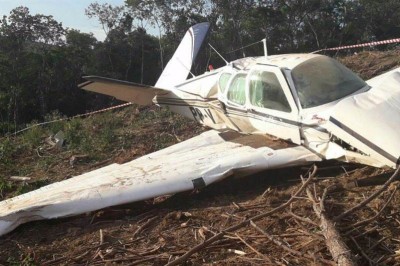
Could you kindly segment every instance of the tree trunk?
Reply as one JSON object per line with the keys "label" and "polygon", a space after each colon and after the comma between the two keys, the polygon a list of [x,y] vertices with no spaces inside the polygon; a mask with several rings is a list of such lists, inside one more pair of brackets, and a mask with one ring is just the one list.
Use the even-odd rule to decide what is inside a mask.
{"label": "tree trunk", "polygon": [[306,191],[309,198],[313,203],[313,209],[317,216],[320,220],[319,226],[325,239],[326,245],[332,256],[332,257],[338,266],[354,266],[356,265],[354,256],[353,256],[351,251],[345,243],[342,238],[340,234],[337,230],[334,223],[328,217],[325,211],[324,201],[328,191],[327,189],[326,189],[319,203],[314,195],[308,187]]}
{"label": "tree trunk", "polygon": [[143,39],[144,37],[142,33],[141,44],[141,84],[143,84],[144,76],[144,43]]}

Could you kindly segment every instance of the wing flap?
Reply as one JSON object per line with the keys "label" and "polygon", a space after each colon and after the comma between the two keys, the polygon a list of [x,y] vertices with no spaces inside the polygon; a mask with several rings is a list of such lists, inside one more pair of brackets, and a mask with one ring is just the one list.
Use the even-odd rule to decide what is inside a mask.
{"label": "wing flap", "polygon": [[85,90],[112,96],[120,100],[128,102],[133,102],[142,105],[151,105],[153,98],[157,95],[167,94],[169,91],[163,89],[145,85],[130,82],[107,78],[95,76],[85,76],[84,78],[88,81],[79,85],[79,87]]}
{"label": "wing flap", "polygon": [[217,131],[211,130],[191,139],[124,164],[114,164],[56,183],[44,187],[26,194],[0,202],[0,235],[10,232],[19,225],[30,221],[70,216],[92,211],[116,205],[148,199],[153,197],[185,191],[203,187],[232,175],[246,176],[266,169],[305,164],[315,161],[320,161],[319,157],[300,146],[278,150],[273,150],[267,147],[256,148],[224,140]]}

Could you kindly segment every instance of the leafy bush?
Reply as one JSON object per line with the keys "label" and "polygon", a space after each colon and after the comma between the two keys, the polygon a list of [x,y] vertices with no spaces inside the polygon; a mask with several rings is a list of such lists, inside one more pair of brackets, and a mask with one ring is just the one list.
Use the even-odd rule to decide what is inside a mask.
{"label": "leafy bush", "polygon": [[15,125],[12,123],[4,122],[0,122],[0,135],[4,135],[8,133],[16,131],[15,130]]}
{"label": "leafy bush", "polygon": [[11,182],[10,182],[4,179],[6,178],[0,176],[0,200],[4,199],[5,195],[10,191],[11,191],[13,187]]}
{"label": "leafy bush", "polygon": [[121,127],[123,122],[121,117],[115,116],[115,113],[111,112],[107,112],[109,113],[104,113],[93,118],[92,122],[91,120],[92,129],[97,128],[97,134],[93,134],[94,144],[100,149],[106,149],[110,148],[115,140],[117,134],[116,130]]}
{"label": "leafy bush", "polygon": [[[55,134],[61,130],[64,130],[65,121],[58,121],[58,122],[54,122],[47,125],[48,130],[54,135]],[[65,118],[58,110],[55,110],[45,116],[45,121],[47,122],[54,121]]]}
{"label": "leafy bush", "polygon": [[65,136],[67,143],[68,147],[72,149],[79,148],[82,146],[80,145],[86,141],[84,140],[89,140],[87,135],[84,131],[83,124],[81,120],[82,119],[76,118],[67,122],[64,128],[65,132]]}
{"label": "leafy bush", "polygon": [[7,260],[8,265],[13,266],[33,266],[37,265],[35,262],[35,261],[30,254],[20,254],[20,259],[16,259],[15,257],[9,257]]}
{"label": "leafy bush", "polygon": [[[38,147],[41,143],[46,131],[45,130],[42,126],[35,126],[31,128],[24,132],[22,136],[24,144],[31,148],[35,148]],[[28,128],[29,126],[37,124],[35,121],[29,125],[28,124]]]}
{"label": "leafy bush", "polygon": [[0,139],[0,165],[7,165],[11,163],[12,163],[12,158],[16,150],[16,146],[15,145],[10,138],[2,138],[4,139]]}

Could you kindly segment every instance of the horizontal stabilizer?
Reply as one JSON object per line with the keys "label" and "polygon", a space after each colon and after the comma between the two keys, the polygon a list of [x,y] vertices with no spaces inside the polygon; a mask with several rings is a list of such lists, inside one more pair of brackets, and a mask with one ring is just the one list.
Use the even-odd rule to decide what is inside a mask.
{"label": "horizontal stabilizer", "polygon": [[79,85],[79,88],[89,91],[91,91],[111,96],[123,101],[136,103],[142,105],[151,105],[153,98],[157,95],[162,94],[166,94],[169,92],[166,90],[146,85],[139,84],[130,82],[107,78],[95,76],[85,76],[84,79],[88,80],[88,81]]}

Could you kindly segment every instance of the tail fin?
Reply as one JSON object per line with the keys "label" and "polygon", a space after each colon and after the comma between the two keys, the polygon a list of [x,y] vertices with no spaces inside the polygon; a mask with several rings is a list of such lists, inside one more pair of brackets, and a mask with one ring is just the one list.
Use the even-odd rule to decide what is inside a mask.
{"label": "tail fin", "polygon": [[171,89],[173,86],[185,81],[189,74],[193,63],[201,47],[204,40],[208,33],[210,25],[208,22],[203,22],[195,25],[190,28],[186,33],[180,44],[159,78],[155,86],[159,88]]}

